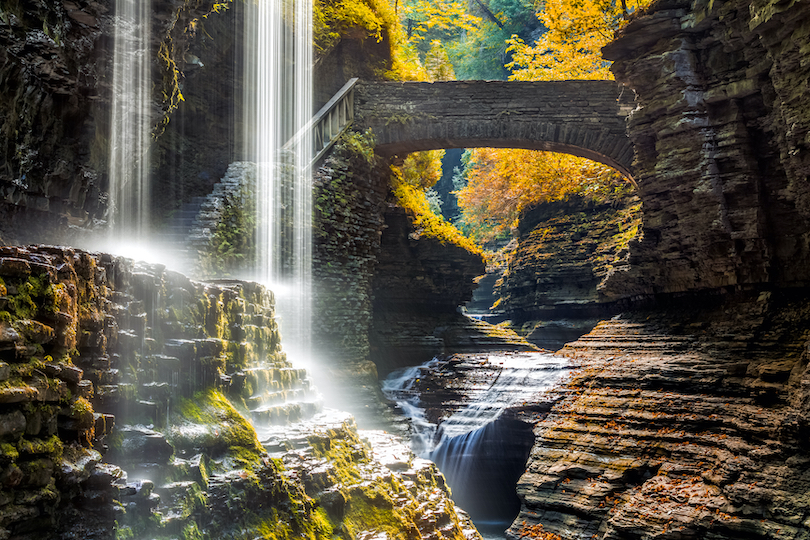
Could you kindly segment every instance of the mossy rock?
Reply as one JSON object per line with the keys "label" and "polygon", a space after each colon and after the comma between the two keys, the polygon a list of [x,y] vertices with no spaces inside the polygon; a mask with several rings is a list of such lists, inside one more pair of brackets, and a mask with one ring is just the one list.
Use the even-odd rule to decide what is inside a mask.
{"label": "mossy rock", "polygon": [[209,389],[197,393],[191,398],[182,398],[171,406],[169,438],[174,447],[182,453],[196,454],[201,452],[215,459],[228,458],[244,468],[255,468],[260,462],[264,451],[251,424],[219,390]]}

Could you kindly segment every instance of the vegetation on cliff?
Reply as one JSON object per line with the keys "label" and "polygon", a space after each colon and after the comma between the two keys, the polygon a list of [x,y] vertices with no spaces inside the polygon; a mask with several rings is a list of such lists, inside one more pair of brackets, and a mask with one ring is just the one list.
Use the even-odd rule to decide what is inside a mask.
{"label": "vegetation on cliff", "polygon": [[254,266],[256,258],[256,202],[252,189],[243,184],[237,192],[227,193],[222,202],[221,214],[209,242],[209,248],[200,253],[200,265],[204,276],[228,277],[237,275]]}
{"label": "vegetation on cliff", "polygon": [[443,150],[411,153],[405,160],[402,166],[392,166],[391,186],[394,197],[399,205],[408,210],[414,218],[413,224],[418,235],[437,239],[444,243],[456,245],[474,253],[482,253],[475,242],[442,216],[440,207],[441,203],[436,193],[432,188],[441,177],[441,159],[444,154]]}

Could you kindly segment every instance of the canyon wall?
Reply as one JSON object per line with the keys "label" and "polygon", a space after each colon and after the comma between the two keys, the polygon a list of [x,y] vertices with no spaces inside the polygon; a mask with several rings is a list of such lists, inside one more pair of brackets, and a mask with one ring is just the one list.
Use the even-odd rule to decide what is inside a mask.
{"label": "canyon wall", "polygon": [[526,210],[521,216],[517,229],[517,246],[507,255],[508,267],[494,288],[499,298],[497,308],[516,330],[537,346],[554,350],[592,328],[597,320],[616,313],[622,308],[614,302],[605,302],[599,293],[599,286],[614,266],[625,264],[628,256],[628,242],[638,234],[641,217],[641,205],[637,197],[631,196],[617,201],[598,204],[579,198],[543,204]]}
{"label": "canyon wall", "polygon": [[485,266],[481,256],[462,247],[427,235],[413,225],[413,217],[408,210],[390,205],[385,214],[385,229],[382,234],[381,249],[372,283],[374,296],[372,324],[370,336],[371,355],[382,377],[393,370],[422,363],[436,356],[456,352],[467,352],[491,350],[530,350],[534,348],[510,330],[476,321],[459,312],[459,307],[470,300],[476,284],[473,280],[484,273]]}
{"label": "canyon wall", "polygon": [[736,539],[783,539],[807,537],[808,450],[807,389],[808,301],[796,295],[754,291],[731,298],[691,299],[649,312],[639,312],[599,323],[595,330],[561,350],[579,369],[557,394],[558,402],[547,417],[535,426],[536,442],[517,488],[523,505],[507,536],[515,539],[539,532],[554,533],[565,539],[691,538]]}
{"label": "canyon wall", "polygon": [[[0,154],[0,183],[2,222],[0,233],[5,240],[14,242],[73,241],[85,231],[94,229],[106,219],[107,206],[110,101],[112,96],[114,3],[107,0],[96,2],[62,2],[36,0],[24,2],[8,1],[0,3],[0,43],[0,77],[4,99],[0,105],[0,130],[3,142]],[[216,1],[199,2],[155,2],[151,14],[152,40],[149,44],[152,76],[155,81],[150,111],[154,138],[162,134],[172,114],[183,101],[185,74],[199,68],[199,56],[215,65],[230,49],[212,50],[210,36],[205,36],[203,19],[215,10]],[[162,146],[156,153],[170,164],[176,165]],[[216,180],[215,171],[209,171],[211,186]],[[225,165],[204,160],[215,169]],[[199,99],[188,107],[199,107]],[[211,23],[213,35],[220,36]]]}
{"label": "canyon wall", "polygon": [[628,129],[635,148],[634,172],[643,206],[643,235],[631,245],[626,264],[616,267],[599,290],[604,299],[769,282],[781,286],[802,286],[808,284],[808,239],[809,225],[807,176],[810,150],[806,136],[810,116],[805,89],[810,73],[804,60],[810,35],[805,23],[808,8],[805,2],[680,1],[660,0],[634,18],[602,52],[612,61],[616,79],[636,92],[638,105],[629,118]]}
{"label": "canyon wall", "polygon": [[807,411],[808,281],[807,140],[808,125],[806,48],[810,38],[807,2],[659,0],[634,18],[604,50],[618,79],[637,92],[637,107],[627,123],[636,151],[634,171],[643,210],[641,237],[631,242],[625,263],[615,265],[597,289],[601,301],[656,296],[656,309],[640,308],[605,322],[561,351],[581,368],[558,393],[550,414],[535,425],[536,441],[518,488],[523,508],[507,533],[512,539],[549,534],[566,539],[689,538],[807,538]]}

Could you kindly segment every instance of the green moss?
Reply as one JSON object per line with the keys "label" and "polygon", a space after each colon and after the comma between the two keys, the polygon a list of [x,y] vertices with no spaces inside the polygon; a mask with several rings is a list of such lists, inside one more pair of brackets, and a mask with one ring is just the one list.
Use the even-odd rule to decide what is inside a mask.
{"label": "green moss", "polygon": [[48,455],[51,459],[56,460],[61,457],[64,449],[62,441],[55,435],[47,439],[22,439],[18,445],[19,452],[31,455]]}
{"label": "green moss", "polygon": [[183,528],[182,533],[182,538],[185,540],[203,540],[204,537],[202,533],[195,522],[190,522]]}
{"label": "green moss", "polygon": [[116,522],[114,527],[115,531],[115,540],[129,540],[134,538],[135,536],[134,532],[131,527],[127,526],[128,525],[119,526],[117,522]]}
{"label": "green moss", "polygon": [[[8,296],[7,310],[0,315],[0,320],[11,321],[22,319],[34,319],[39,314],[51,314],[57,312],[57,295],[64,286],[60,285],[53,286],[46,277],[33,275],[23,280],[10,280],[9,285],[16,289],[16,293]],[[7,293],[5,281],[2,287]]]}
{"label": "green moss", "polygon": [[229,193],[224,197],[221,215],[213,231],[208,248],[201,256],[201,264],[204,274],[208,276],[227,277],[251,267],[256,263],[256,239],[255,232],[257,219],[254,193],[243,184],[236,193]]}
{"label": "green moss", "polygon": [[94,412],[93,407],[87,399],[82,397],[78,397],[71,405],[71,415],[77,417],[85,414]]}
{"label": "green moss", "polygon": [[361,531],[371,529],[387,533],[389,538],[403,539],[412,537],[419,538],[417,529],[416,535],[410,534],[406,536],[405,532],[411,532],[415,527],[407,518],[394,508],[390,500],[386,500],[386,495],[381,493],[369,493],[370,497],[355,491],[349,501],[344,518],[344,526],[350,538],[355,538]]}
{"label": "green moss", "polygon": [[272,516],[262,521],[255,525],[253,532],[264,540],[286,540],[292,537],[292,530],[289,524],[282,522],[275,511]]}
{"label": "green moss", "polygon": [[308,441],[312,447],[314,455],[327,460],[335,467],[334,474],[339,483],[346,484],[352,484],[361,481],[362,476],[357,464],[369,462],[368,449],[354,431],[344,427],[338,431],[329,429],[322,435],[309,436]]}
{"label": "green moss", "polygon": [[0,443],[0,459],[5,460],[12,461],[16,461],[19,456],[19,453],[17,449],[14,445],[7,442],[2,442],[4,443]]}
{"label": "green moss", "polygon": [[204,450],[213,457],[227,457],[240,466],[246,468],[254,468],[259,465],[264,451],[252,426],[237,410],[229,400],[218,390],[210,389],[196,393],[192,398],[179,399],[172,407],[172,443],[179,447]]}

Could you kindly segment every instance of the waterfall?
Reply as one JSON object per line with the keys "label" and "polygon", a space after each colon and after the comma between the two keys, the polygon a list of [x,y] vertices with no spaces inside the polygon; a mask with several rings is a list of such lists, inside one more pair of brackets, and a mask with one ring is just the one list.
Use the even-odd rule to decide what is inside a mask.
{"label": "waterfall", "polygon": [[[275,292],[285,349],[299,360],[307,360],[311,314],[311,166],[312,150],[311,135],[303,128],[312,117],[312,0],[285,2],[281,0],[259,0],[247,3],[245,21],[245,85],[243,126],[246,158],[257,163],[256,198],[256,265],[255,278]],[[296,144],[281,146],[295,134]]]}
{"label": "waterfall", "polygon": [[[443,370],[455,369],[447,360],[435,359],[420,366],[394,372],[382,383],[383,393],[398,405],[405,415],[410,418],[412,427],[412,448],[417,455],[433,460],[447,478],[455,501],[469,512],[478,526],[494,521],[502,531],[517,512],[520,504],[514,492],[514,486],[525,465],[525,461],[534,439],[529,425],[503,414],[507,409],[520,407],[527,402],[536,402],[539,395],[555,386],[570,368],[566,359],[546,353],[498,353],[487,356],[484,362],[477,356],[466,368],[473,372],[461,393],[470,399],[469,403],[437,424],[428,421],[423,398],[419,392],[441,393],[444,389],[431,387],[421,380]],[[450,393],[456,394],[455,384]],[[435,386],[435,379],[429,384]]]}
{"label": "waterfall", "polygon": [[146,238],[149,228],[149,187],[148,183],[149,165],[148,153],[150,144],[151,74],[150,38],[151,0],[115,0],[113,76],[113,88],[111,114],[111,129],[109,143],[109,169],[108,232],[110,244],[115,245],[124,242],[141,242]]}

